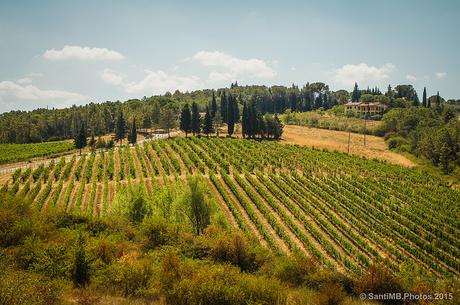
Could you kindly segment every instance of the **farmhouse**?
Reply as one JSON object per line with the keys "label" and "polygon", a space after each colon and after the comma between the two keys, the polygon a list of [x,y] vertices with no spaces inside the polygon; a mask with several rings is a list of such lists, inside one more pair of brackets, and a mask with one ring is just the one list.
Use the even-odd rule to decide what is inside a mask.
{"label": "farmhouse", "polygon": [[361,114],[365,114],[367,113],[371,115],[382,113],[385,109],[387,107],[383,104],[375,102],[368,103],[354,102],[349,102],[344,105],[346,110],[349,111],[353,111],[357,112]]}

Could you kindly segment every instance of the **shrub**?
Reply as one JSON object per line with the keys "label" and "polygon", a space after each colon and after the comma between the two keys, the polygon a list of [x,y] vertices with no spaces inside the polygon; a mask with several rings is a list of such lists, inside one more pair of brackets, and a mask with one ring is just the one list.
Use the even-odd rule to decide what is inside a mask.
{"label": "shrub", "polygon": [[143,234],[145,239],[144,244],[144,248],[148,250],[157,248],[157,247],[171,243],[178,240],[178,233],[177,226],[173,225],[169,223],[164,219],[160,217],[148,217],[143,223],[141,227],[141,231]]}
{"label": "shrub", "polygon": [[47,279],[46,277],[32,273],[15,270],[3,270],[0,274],[0,300],[0,304],[17,305],[29,304],[30,305],[46,305],[61,304],[60,296],[65,288],[56,281]]}
{"label": "shrub", "polygon": [[409,145],[408,140],[404,138],[399,136],[394,136],[396,137],[392,137],[387,140],[388,147],[391,149],[394,149],[399,148],[404,145]]}

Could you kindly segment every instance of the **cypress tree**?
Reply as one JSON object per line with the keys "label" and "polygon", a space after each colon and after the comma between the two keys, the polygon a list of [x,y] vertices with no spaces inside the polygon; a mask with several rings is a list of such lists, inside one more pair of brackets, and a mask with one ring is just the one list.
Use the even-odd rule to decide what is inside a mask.
{"label": "cypress tree", "polygon": [[217,112],[217,103],[215,95],[215,93],[216,92],[212,91],[211,109],[211,117],[214,118]]}
{"label": "cypress tree", "polygon": [[257,130],[257,115],[256,110],[255,103],[251,103],[249,107],[249,120],[248,118],[249,126],[248,131],[249,137],[254,138],[256,134]]}
{"label": "cypress tree", "polygon": [[77,135],[74,140],[75,146],[76,148],[80,150],[80,156],[81,154],[82,148],[83,148],[87,145],[86,130],[84,124],[82,124],[79,132]]}
{"label": "cypress tree", "polygon": [[435,104],[436,108],[436,110],[439,114],[441,111],[441,101],[439,93],[439,92],[438,90],[436,97],[436,106]]}
{"label": "cypress tree", "polygon": [[221,109],[221,115],[224,123],[227,123],[227,119],[228,105],[227,106],[228,102],[227,97],[225,92],[224,90],[221,96],[221,105],[220,103]]}
{"label": "cypress tree", "polygon": [[427,98],[426,87],[424,87],[422,101],[422,105],[423,107],[427,107]]}
{"label": "cypress tree", "polygon": [[360,97],[360,94],[357,83],[355,81],[354,89],[352,93],[352,101],[354,102],[358,102]]}
{"label": "cypress tree", "polygon": [[195,103],[197,102],[193,102],[192,106],[191,123],[191,128],[194,136],[195,135],[200,133],[200,116],[197,104]]}
{"label": "cypress tree", "polygon": [[234,115],[233,113],[234,119],[235,124],[240,122],[240,114],[239,109],[238,102],[236,98],[237,97],[233,97],[234,101],[233,102],[233,109]]}
{"label": "cypress tree", "polygon": [[227,130],[228,136],[230,136],[231,137],[234,132],[235,120],[235,108],[232,95],[229,95],[227,105],[228,103],[227,116]]}
{"label": "cypress tree", "polygon": [[248,135],[249,117],[248,112],[248,107],[246,102],[245,101],[243,105],[242,122],[242,134],[243,138],[246,138]]}
{"label": "cypress tree", "polygon": [[210,113],[209,107],[206,107],[206,113],[204,118],[203,131],[207,136],[211,133],[214,132],[213,127],[212,117]]}
{"label": "cypress tree", "polygon": [[126,128],[125,121],[124,119],[122,110],[119,110],[117,118],[115,133],[115,139],[116,141],[120,141],[120,146],[122,143],[122,142],[126,135]]}
{"label": "cypress tree", "polygon": [[136,120],[134,117],[133,120],[129,136],[128,137],[129,144],[130,143],[134,145],[137,141],[137,135]]}
{"label": "cypress tree", "polygon": [[188,134],[191,130],[191,114],[190,109],[188,103],[183,107],[180,118],[180,129],[184,132],[187,138]]}

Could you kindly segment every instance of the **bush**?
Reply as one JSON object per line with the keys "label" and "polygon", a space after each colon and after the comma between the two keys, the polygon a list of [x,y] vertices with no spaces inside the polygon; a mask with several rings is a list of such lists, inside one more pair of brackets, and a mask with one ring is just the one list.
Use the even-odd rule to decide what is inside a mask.
{"label": "bush", "polygon": [[404,138],[399,136],[394,136],[396,137],[392,137],[387,140],[388,147],[391,149],[395,149],[399,148],[404,145],[409,145],[408,140]]}
{"label": "bush", "polygon": [[3,270],[0,274],[0,304],[17,305],[27,304],[32,305],[44,305],[61,304],[62,302],[59,296],[63,293],[64,286],[60,285],[57,281],[50,280],[43,276],[28,272],[8,270]]}
{"label": "bush", "polygon": [[170,244],[178,240],[178,230],[177,226],[169,223],[164,219],[160,217],[150,217],[145,219],[141,227],[141,231],[145,238],[144,243],[144,248],[147,250],[151,250],[163,245]]}
{"label": "bush", "polygon": [[35,225],[33,214],[27,205],[18,199],[8,194],[0,193],[0,246],[3,247],[18,245],[27,237],[33,234],[34,230],[34,223]]}
{"label": "bush", "polygon": [[307,283],[309,275],[317,271],[317,267],[315,263],[311,260],[301,254],[296,254],[289,257],[285,257],[279,258],[275,265],[273,273],[275,277],[291,286],[297,287],[305,285]]}
{"label": "bush", "polygon": [[94,286],[105,291],[117,294],[120,294],[125,297],[132,296],[144,296],[150,287],[150,282],[153,276],[152,262],[145,259],[139,259],[133,260],[127,257],[122,257],[119,261],[115,261],[106,268],[98,270],[93,279]]}
{"label": "bush", "polygon": [[[168,285],[163,285],[163,293],[165,294],[168,304],[182,305],[191,304],[286,304],[286,288],[277,280],[240,272],[234,267],[226,265],[185,266],[177,263],[177,256],[173,268],[169,268],[167,273],[161,276],[162,281],[168,280]],[[172,271],[180,270],[179,274],[170,272]],[[172,258],[167,258],[169,262]]]}

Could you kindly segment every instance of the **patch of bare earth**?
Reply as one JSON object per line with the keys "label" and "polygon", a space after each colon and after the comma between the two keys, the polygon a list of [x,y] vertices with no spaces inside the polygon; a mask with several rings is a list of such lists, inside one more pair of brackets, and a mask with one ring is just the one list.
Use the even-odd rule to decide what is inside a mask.
{"label": "patch of bare earth", "polygon": [[345,152],[348,150],[348,138],[350,134],[350,154],[361,156],[371,159],[378,159],[408,167],[416,166],[413,162],[405,157],[389,150],[386,145],[383,138],[375,136],[366,135],[366,145],[364,145],[364,135],[339,131],[314,128],[292,125],[285,125],[281,143],[303,145],[308,147],[323,148],[331,151],[335,150]]}

